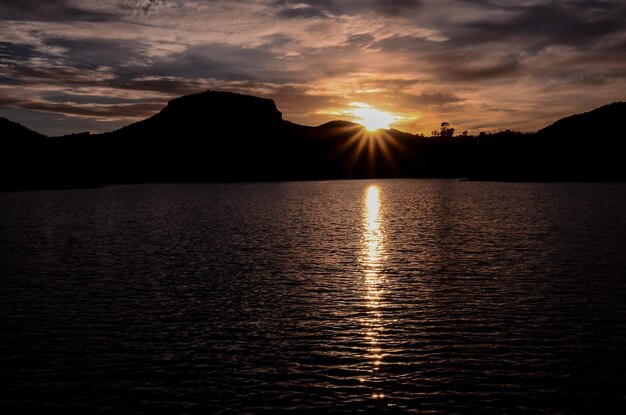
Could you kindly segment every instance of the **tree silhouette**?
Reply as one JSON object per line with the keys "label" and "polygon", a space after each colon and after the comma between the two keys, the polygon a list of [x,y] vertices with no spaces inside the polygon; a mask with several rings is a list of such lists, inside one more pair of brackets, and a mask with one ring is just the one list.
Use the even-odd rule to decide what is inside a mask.
{"label": "tree silhouette", "polygon": [[432,137],[436,137],[449,138],[454,136],[455,129],[451,127],[451,123],[443,121],[440,126],[440,130],[434,130],[430,133]]}
{"label": "tree silhouette", "polygon": [[441,129],[439,135],[441,137],[446,138],[450,138],[454,136],[455,129],[451,127],[451,124],[447,122],[442,122],[441,125]]}

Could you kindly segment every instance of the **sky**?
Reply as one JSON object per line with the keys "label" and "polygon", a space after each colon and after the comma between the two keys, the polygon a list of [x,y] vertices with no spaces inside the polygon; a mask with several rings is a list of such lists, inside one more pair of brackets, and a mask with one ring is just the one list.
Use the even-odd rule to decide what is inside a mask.
{"label": "sky", "polygon": [[355,108],[369,107],[394,114],[393,128],[428,135],[445,120],[459,131],[537,130],[562,117],[626,99],[626,0],[253,0],[249,1],[205,0],[0,0],[0,115],[49,135],[109,131],[156,114],[173,97],[212,89],[250,94],[274,99],[285,120],[313,126],[335,119],[356,120]]}

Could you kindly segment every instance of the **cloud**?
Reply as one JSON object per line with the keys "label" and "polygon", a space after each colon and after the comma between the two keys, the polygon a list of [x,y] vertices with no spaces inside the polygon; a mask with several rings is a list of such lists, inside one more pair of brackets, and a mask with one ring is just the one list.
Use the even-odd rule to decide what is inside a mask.
{"label": "cloud", "polygon": [[407,13],[411,14],[418,10],[422,5],[422,0],[378,0],[376,6],[379,11],[384,14],[396,16],[403,15]]}
{"label": "cloud", "polygon": [[[231,90],[274,98],[286,119],[309,124],[324,123],[343,111],[350,102],[360,102],[403,116],[403,128],[430,133],[444,118],[460,128],[505,128],[538,129],[551,118],[585,110],[626,97],[626,4],[614,0],[445,0],[433,1],[397,0],[253,0],[242,2],[219,0],[49,0],[0,3],[0,112],[43,120],[50,131],[61,131],[61,122],[69,132],[93,119],[95,130],[101,129],[106,117],[130,120],[149,115],[175,96],[211,89]],[[31,114],[60,114],[57,118]]]}
{"label": "cloud", "polygon": [[608,34],[624,30],[626,18],[626,5],[620,2],[606,1],[577,1],[561,2],[552,1],[548,2],[538,2],[527,6],[513,5],[499,6],[510,13],[510,18],[504,18],[500,20],[486,20],[467,23],[465,27],[471,36],[465,39],[470,42],[474,42],[478,39],[484,42],[498,40],[511,40],[523,38],[543,46],[551,44],[582,45],[589,45]]}
{"label": "cloud", "polygon": [[467,83],[484,80],[491,81],[512,77],[517,75],[521,68],[518,58],[514,55],[499,56],[494,53],[475,51],[477,52],[458,52],[438,54],[433,56],[436,61],[436,70],[442,80]]}
{"label": "cloud", "polygon": [[407,101],[411,104],[417,106],[439,106],[461,102],[463,101],[463,99],[450,92],[424,92],[418,95],[407,95]]}
{"label": "cloud", "polygon": [[395,16],[402,14],[411,14],[417,11],[422,5],[422,0],[354,0],[350,1],[334,0],[279,0],[274,2],[274,6],[278,8],[280,16],[290,18],[298,18],[327,17],[331,15],[358,15],[366,13],[372,13]]}
{"label": "cloud", "polygon": [[4,20],[23,21],[58,22],[93,21],[109,21],[116,16],[113,14],[104,12],[101,10],[95,10],[83,7],[78,4],[73,4],[66,0],[49,0],[45,1],[33,0],[21,0],[19,1],[5,1],[0,4],[0,15]]}
{"label": "cloud", "polygon": [[139,103],[131,104],[125,103],[119,104],[97,104],[77,105],[73,102],[66,103],[32,102],[24,102],[19,104],[19,108],[33,110],[58,113],[68,116],[93,117],[111,119],[139,119],[144,117],[148,114],[153,114],[157,112],[162,108],[162,104]]}

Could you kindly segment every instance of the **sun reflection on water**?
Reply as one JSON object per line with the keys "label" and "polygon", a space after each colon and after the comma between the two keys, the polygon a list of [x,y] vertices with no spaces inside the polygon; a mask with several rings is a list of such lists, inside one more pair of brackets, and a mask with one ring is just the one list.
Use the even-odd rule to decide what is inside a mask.
{"label": "sun reflection on water", "polygon": [[[384,288],[384,277],[382,271],[385,251],[384,246],[384,235],[381,223],[381,189],[376,185],[370,185],[365,192],[363,200],[362,248],[361,261],[364,273],[364,283],[365,305],[368,310],[363,322],[365,327],[364,336],[368,343],[367,356],[371,363],[372,380],[382,364],[384,356],[383,349],[380,343],[383,329],[383,323],[381,311],[381,304],[383,300]],[[372,399],[380,399],[385,396],[379,389],[372,393]]]}

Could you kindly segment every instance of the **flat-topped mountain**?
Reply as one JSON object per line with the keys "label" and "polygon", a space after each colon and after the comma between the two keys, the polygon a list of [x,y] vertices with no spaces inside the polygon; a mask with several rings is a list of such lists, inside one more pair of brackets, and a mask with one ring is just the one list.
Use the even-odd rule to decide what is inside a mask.
{"label": "flat-topped mountain", "polygon": [[478,136],[424,138],[392,129],[369,132],[358,124],[346,121],[332,121],[316,127],[303,126],[284,120],[273,100],[226,92],[207,91],[174,99],[158,113],[147,119],[106,134],[80,134],[54,138],[48,138],[6,119],[0,119],[0,132],[4,162],[0,168],[0,189],[52,188],[101,185],[118,183],[289,180],[407,177],[453,177],[490,180],[626,180],[626,168],[620,159],[621,139],[615,129],[626,116],[626,103],[615,103],[587,113],[562,119],[534,134],[522,134],[509,131]]}
{"label": "flat-topped mountain", "polygon": [[283,116],[277,109],[273,100],[251,96],[219,91],[208,91],[173,99],[159,113],[145,120],[130,125],[112,133],[112,135],[124,135],[136,138],[160,137],[167,138],[175,136],[179,139],[191,138],[190,134],[212,135],[218,132],[228,132],[233,135],[243,130],[247,134],[254,130],[262,132],[268,129],[275,129],[283,126]]}

